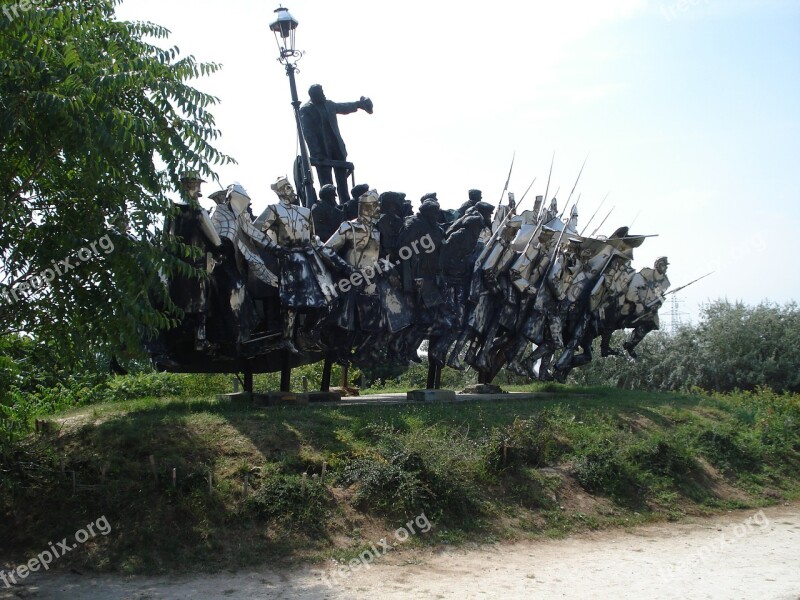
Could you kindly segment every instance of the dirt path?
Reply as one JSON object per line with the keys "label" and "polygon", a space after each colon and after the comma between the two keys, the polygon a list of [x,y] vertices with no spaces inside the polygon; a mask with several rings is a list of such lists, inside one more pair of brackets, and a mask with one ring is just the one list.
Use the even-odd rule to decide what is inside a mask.
{"label": "dirt path", "polygon": [[739,511],[711,519],[695,519],[685,522],[592,533],[563,539],[434,551],[404,550],[390,552],[376,559],[368,568],[337,571],[329,565],[283,571],[267,568],[233,574],[155,577],[87,576],[61,573],[33,574],[22,585],[6,590],[0,581],[0,599],[23,598],[118,599],[142,600],[199,598],[243,600],[276,599],[477,598],[481,599],[598,598],[666,598],[775,599],[800,600],[800,505],[764,509]]}

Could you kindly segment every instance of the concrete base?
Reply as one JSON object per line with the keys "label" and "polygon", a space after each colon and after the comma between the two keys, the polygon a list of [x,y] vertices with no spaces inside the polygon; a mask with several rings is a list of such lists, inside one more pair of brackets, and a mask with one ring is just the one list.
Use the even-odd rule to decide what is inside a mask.
{"label": "concrete base", "polygon": [[491,384],[478,384],[466,387],[461,393],[466,394],[504,394],[508,393],[498,386]]}
{"label": "concrete base", "polygon": [[352,397],[359,396],[359,388],[355,388],[347,387],[344,388],[340,387],[331,387],[330,390],[333,393],[337,393],[341,395],[339,396],[346,397]]}
{"label": "concrete base", "polygon": [[306,397],[308,402],[311,403],[339,402],[342,398],[342,393],[331,391],[327,392],[317,391],[313,392],[308,392],[300,395]]}
{"label": "concrete base", "polygon": [[251,393],[241,392],[218,395],[219,400],[258,407],[282,405],[306,405],[310,403],[339,402],[342,397],[340,393],[334,392],[320,392],[294,393],[275,391],[263,393]]}
{"label": "concrete base", "polygon": [[253,405],[257,407],[284,405],[308,405],[308,397],[302,394],[297,394],[286,392],[281,392],[256,393],[253,394]]}
{"label": "concrete base", "polygon": [[407,399],[410,401],[422,401],[426,402],[447,401],[453,402],[456,398],[456,393],[452,390],[423,389],[425,390],[414,390],[407,392]]}
{"label": "concrete base", "polygon": [[216,396],[217,400],[239,404],[251,404],[253,401],[253,394],[248,393],[244,392],[233,392],[235,393],[220,394]]}

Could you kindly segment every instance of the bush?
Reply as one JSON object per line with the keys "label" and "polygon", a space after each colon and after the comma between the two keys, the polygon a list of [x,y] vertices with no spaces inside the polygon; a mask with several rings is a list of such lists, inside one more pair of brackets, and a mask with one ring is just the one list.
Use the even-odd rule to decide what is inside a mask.
{"label": "bush", "polygon": [[641,484],[641,474],[633,463],[629,460],[624,448],[606,439],[606,443],[596,445],[587,449],[577,457],[573,466],[576,477],[581,485],[588,491],[610,496],[623,503],[633,499],[640,500],[644,495],[644,490]]}
{"label": "bush", "polygon": [[546,465],[554,457],[557,446],[554,427],[548,409],[543,411],[527,419],[515,418],[513,423],[503,428],[494,428],[490,433],[488,450],[486,455],[489,469],[493,471],[498,471],[508,468],[515,469],[521,467],[540,467]]}
{"label": "bush", "polygon": [[466,439],[455,444],[446,433],[430,429],[401,433],[390,428],[376,427],[378,437],[377,449],[372,455],[355,457],[347,461],[339,477],[339,482],[344,485],[356,485],[355,502],[364,508],[392,516],[405,517],[423,510],[433,518],[469,519],[480,513],[480,496],[479,481],[484,478],[485,447]]}
{"label": "bush", "polygon": [[299,532],[309,533],[313,536],[323,536],[331,513],[332,497],[325,485],[314,479],[307,480],[304,492],[301,475],[270,474],[263,482],[261,486],[247,501],[246,506],[259,516],[276,522],[289,529]]}
{"label": "bush", "polygon": [[[571,372],[569,381],[582,385],[608,385],[630,389],[685,391],[694,387],[717,392],[751,391],[767,386],[777,391],[800,392],[800,310],[794,301],[782,306],[765,302],[754,307],[721,299],[703,306],[699,325],[681,327],[675,333],[655,332],[649,334],[637,349],[639,357],[635,362],[619,357],[599,358],[599,340],[595,340],[594,348],[597,358],[587,365]],[[620,348],[625,333],[616,331],[612,344]]]}

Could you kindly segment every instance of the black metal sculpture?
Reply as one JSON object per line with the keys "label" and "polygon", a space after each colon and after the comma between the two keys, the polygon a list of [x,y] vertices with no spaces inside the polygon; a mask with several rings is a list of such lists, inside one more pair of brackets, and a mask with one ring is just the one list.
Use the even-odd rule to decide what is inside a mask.
{"label": "black metal sculpture", "polygon": [[337,115],[355,112],[361,109],[372,115],[374,103],[368,98],[363,96],[356,102],[337,103],[327,99],[321,85],[315,84],[309,88],[309,100],[300,109],[300,118],[302,125],[303,135],[308,146],[311,165],[315,167],[320,185],[333,184],[332,170],[335,175],[337,189],[342,202],[349,200],[347,178],[353,173],[354,167],[352,163],[347,162],[347,150],[339,129]]}

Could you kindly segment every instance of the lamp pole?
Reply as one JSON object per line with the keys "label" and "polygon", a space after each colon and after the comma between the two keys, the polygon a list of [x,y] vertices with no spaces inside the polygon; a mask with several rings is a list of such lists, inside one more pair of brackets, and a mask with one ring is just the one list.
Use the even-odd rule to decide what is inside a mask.
{"label": "lamp pole", "polygon": [[310,208],[316,200],[316,193],[314,189],[309,160],[299,112],[301,104],[298,95],[295,77],[297,71],[296,62],[301,58],[303,53],[295,49],[295,33],[298,23],[285,7],[280,7],[274,10],[277,16],[270,25],[270,29],[274,33],[280,54],[278,61],[284,65],[290,84],[290,89],[300,149],[300,176],[302,189],[298,191],[302,197],[306,207]]}

